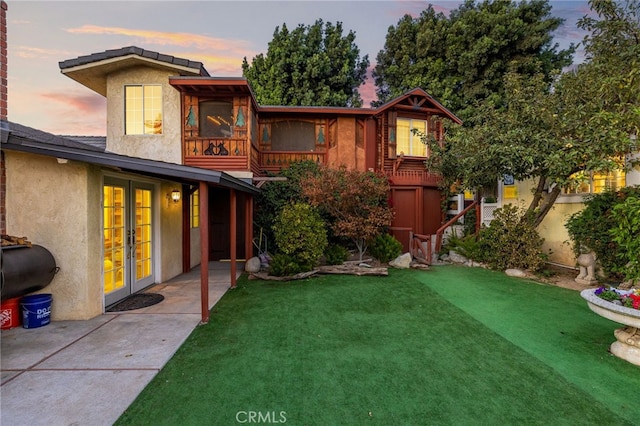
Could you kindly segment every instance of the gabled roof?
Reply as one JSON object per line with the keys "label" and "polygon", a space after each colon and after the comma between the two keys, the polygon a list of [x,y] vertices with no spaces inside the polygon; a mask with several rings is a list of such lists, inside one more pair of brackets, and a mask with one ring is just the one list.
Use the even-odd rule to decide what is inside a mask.
{"label": "gabled roof", "polygon": [[59,67],[62,73],[100,94],[106,97],[106,76],[111,72],[129,67],[142,65],[175,72],[179,75],[200,76],[208,77],[209,75],[202,63],[167,55],[133,46],[109,50],[59,62]]}
{"label": "gabled roof", "polygon": [[458,117],[442,105],[429,94],[421,88],[415,88],[380,106],[376,110],[376,114],[406,103],[408,108],[429,108],[435,110],[432,112],[440,112],[459,125],[463,123]]}
{"label": "gabled roof", "polygon": [[260,191],[254,186],[246,182],[231,176],[223,172],[159,161],[126,156],[104,151],[99,148],[15,123],[0,120],[1,145],[2,149],[38,154],[102,166],[125,172],[189,184],[203,182],[252,194],[256,194]]}

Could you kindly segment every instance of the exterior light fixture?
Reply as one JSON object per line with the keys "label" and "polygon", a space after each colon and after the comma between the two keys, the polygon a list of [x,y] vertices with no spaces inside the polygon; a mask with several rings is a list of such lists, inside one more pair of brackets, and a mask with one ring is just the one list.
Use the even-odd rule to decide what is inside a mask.
{"label": "exterior light fixture", "polygon": [[172,199],[174,203],[178,203],[180,201],[181,197],[181,193],[178,189],[174,189],[171,193],[171,199]]}

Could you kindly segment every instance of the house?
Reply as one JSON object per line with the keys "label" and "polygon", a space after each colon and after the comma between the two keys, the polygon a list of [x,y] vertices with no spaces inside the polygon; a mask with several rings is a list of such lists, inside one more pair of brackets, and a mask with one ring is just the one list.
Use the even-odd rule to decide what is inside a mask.
{"label": "house", "polygon": [[[640,156],[632,142],[630,152],[625,160],[630,167],[626,171],[613,171],[606,174],[592,173],[581,185],[570,188],[564,188],[558,197],[552,209],[547,215],[537,229],[540,235],[544,239],[543,250],[550,253],[549,261],[565,267],[576,267],[576,259],[571,247],[571,240],[565,225],[570,216],[584,209],[584,199],[590,195],[601,193],[606,190],[618,190],[624,187],[640,185],[640,165],[630,166],[633,161],[638,161]],[[495,203],[489,203],[481,202],[482,222],[487,225],[490,223],[493,211],[505,204],[521,205],[528,206],[531,200],[535,182],[531,181],[516,181],[507,176],[495,186]]]}
{"label": "house", "polygon": [[[103,145],[54,135],[7,121],[6,101],[0,117],[2,142],[2,233],[24,236],[52,253],[60,270],[45,291],[53,294],[52,320],[77,320],[88,319],[104,313],[107,306],[157,282],[163,282],[191,269],[194,265],[201,264],[202,249],[209,249],[209,234],[199,237],[198,250],[183,250],[183,209],[189,210],[189,194],[197,189],[204,201],[210,191],[226,195],[228,212],[235,216],[227,218],[227,234],[236,236],[236,201],[238,194],[250,201],[259,191],[252,183],[220,172],[181,164],[179,147],[171,158],[172,141],[180,141],[180,130],[172,133],[171,128],[180,129],[178,109],[171,101],[179,101],[178,93],[167,84],[164,97],[158,99],[164,118],[154,117],[152,135],[136,134],[128,128],[109,132]],[[141,81],[157,82],[159,77],[171,75],[204,72],[201,64],[164,57],[141,66],[137,63],[129,63],[109,77],[94,75],[92,81],[99,81],[112,90],[117,86],[118,78],[137,79],[136,72],[142,68]],[[209,216],[207,202],[193,211],[186,220]],[[204,262],[201,273],[204,289],[208,284],[208,263]],[[208,319],[206,293],[203,289],[203,320]],[[231,283],[235,282],[235,256],[231,256]],[[6,100],[7,78],[2,77],[2,99]],[[130,125],[137,119],[144,129],[145,117],[133,117],[126,122]],[[108,120],[124,120],[123,114],[113,114]],[[109,111],[122,110],[123,105],[109,106]],[[6,49],[2,49],[2,63],[6,65]],[[252,244],[248,233],[244,244]],[[119,102],[108,96],[110,105]],[[250,206],[248,202],[237,211]]]}
{"label": "house", "polygon": [[[391,182],[391,197],[396,208],[396,218],[393,225],[397,238],[408,247],[409,232],[434,234],[442,222],[441,195],[438,187],[439,177],[425,170],[426,147],[410,129],[417,128],[443,141],[443,120],[462,122],[422,89],[415,89],[375,109],[361,108],[265,106],[258,105],[247,79],[234,77],[212,77],[198,64],[132,46],[59,62],[62,73],[106,97],[109,120],[106,150],[134,156],[169,161],[210,170],[219,170],[239,179],[259,185],[269,173],[276,173],[295,161],[310,160],[332,167],[344,166],[350,169],[383,172]],[[224,191],[213,190],[211,199],[209,224],[211,237],[210,260],[229,259],[232,240],[228,242],[228,197]],[[248,242],[253,234],[251,199],[238,193],[239,210],[237,252],[239,258],[250,257],[253,247]],[[199,233],[192,229],[182,234],[185,257],[197,263],[200,258],[188,255],[199,247]],[[146,114],[145,128],[139,123],[136,131],[131,123],[135,114]],[[130,132],[141,132],[145,144],[132,144]],[[199,193],[192,193],[191,202],[184,207],[197,205]],[[159,92],[164,97],[162,107],[154,103]],[[194,212],[186,208],[183,212],[187,229],[186,219]],[[136,102],[144,104],[145,111],[133,111],[137,106]],[[153,127],[163,125],[162,132]],[[162,123],[153,121],[162,116]]]}
{"label": "house", "polygon": [[462,122],[422,89],[415,89],[377,108],[295,107],[258,105],[249,84],[245,78],[211,77],[200,63],[131,46],[65,60],[59,63],[60,72],[107,99],[107,134],[104,141],[55,136],[3,120],[3,171],[5,175],[5,232],[27,236],[52,251],[61,269],[47,290],[54,294],[53,320],[86,319],[103,313],[105,307],[156,282],[164,281],[205,263],[201,279],[205,280],[207,260],[231,260],[234,281],[236,260],[253,256],[253,199],[270,173],[276,173],[296,160],[312,160],[329,166],[384,173],[389,179],[396,216],[393,228],[395,236],[408,247],[409,232],[432,234],[442,223],[441,194],[438,188],[439,177],[426,171],[423,163],[429,153],[411,129],[416,128],[443,142],[443,121]]}

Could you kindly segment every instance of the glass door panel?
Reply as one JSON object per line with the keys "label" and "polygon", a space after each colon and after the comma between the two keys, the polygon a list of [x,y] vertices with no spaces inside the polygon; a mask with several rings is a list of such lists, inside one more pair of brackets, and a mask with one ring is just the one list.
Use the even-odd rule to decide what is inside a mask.
{"label": "glass door panel", "polygon": [[153,207],[152,202],[153,186],[129,181],[123,181],[109,178],[105,180],[103,199],[103,239],[104,261],[104,283],[105,305],[108,306],[150,285],[155,282],[153,262],[153,237],[152,227]]}
{"label": "glass door panel", "polygon": [[137,291],[149,285],[154,283],[153,266],[152,215],[152,198],[153,188],[140,184],[134,184],[135,204],[135,211],[133,229],[135,229],[135,243],[133,248],[135,265],[135,275],[133,278],[133,292]]}
{"label": "glass door panel", "polygon": [[106,303],[112,303],[111,300],[116,301],[130,293],[127,282],[126,275],[126,240],[124,237],[125,233],[126,213],[126,186],[115,184],[105,184],[103,191],[103,239],[104,261],[104,290]]}

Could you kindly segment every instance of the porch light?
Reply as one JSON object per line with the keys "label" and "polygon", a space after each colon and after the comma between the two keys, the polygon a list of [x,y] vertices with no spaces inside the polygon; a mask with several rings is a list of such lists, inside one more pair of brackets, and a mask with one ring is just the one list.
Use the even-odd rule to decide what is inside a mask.
{"label": "porch light", "polygon": [[175,204],[179,202],[181,197],[181,193],[178,189],[174,189],[171,193],[171,198]]}
{"label": "porch light", "polygon": [[637,152],[638,148],[637,141],[637,137],[636,133],[631,133],[629,134],[630,142],[630,149],[631,153],[633,153]]}

